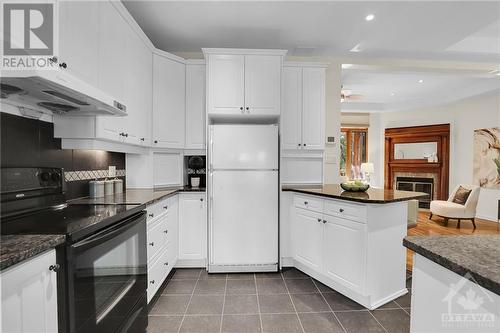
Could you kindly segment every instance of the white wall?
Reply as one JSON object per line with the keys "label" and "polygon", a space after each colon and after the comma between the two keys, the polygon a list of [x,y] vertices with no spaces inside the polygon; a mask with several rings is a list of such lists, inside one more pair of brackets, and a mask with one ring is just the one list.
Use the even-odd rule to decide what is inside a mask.
{"label": "white wall", "polygon": [[[500,93],[496,92],[459,101],[440,107],[418,109],[398,112],[374,113],[370,115],[369,140],[369,160],[375,164],[375,174],[372,179],[374,186],[384,187],[384,128],[426,125],[450,123],[450,191],[460,183],[472,184],[473,168],[473,134],[475,129],[500,126]],[[477,217],[497,221],[497,203],[500,198],[500,189],[490,189],[482,188],[477,209]]]}

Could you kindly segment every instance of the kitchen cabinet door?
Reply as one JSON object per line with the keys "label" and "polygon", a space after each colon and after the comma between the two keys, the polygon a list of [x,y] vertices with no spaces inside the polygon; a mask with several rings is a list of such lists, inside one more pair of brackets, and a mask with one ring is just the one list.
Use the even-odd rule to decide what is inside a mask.
{"label": "kitchen cabinet door", "polygon": [[311,68],[303,67],[303,82],[302,86],[303,94],[302,101],[303,105],[302,110],[302,138],[303,148],[308,149],[324,149],[325,117],[325,68]]}
{"label": "kitchen cabinet door", "polygon": [[249,55],[245,55],[245,113],[252,115],[275,115],[279,116],[280,112],[281,84],[281,72],[282,68],[281,63],[281,56]]}
{"label": "kitchen cabinet door", "polygon": [[282,131],[282,141],[284,149],[298,149],[302,143],[302,67],[285,67],[283,71],[283,109],[281,117]]}
{"label": "kitchen cabinet door", "polygon": [[294,259],[311,268],[318,271],[322,270],[323,250],[323,231],[322,214],[298,208],[293,208],[292,215],[292,238],[294,255]]}
{"label": "kitchen cabinet door", "polygon": [[206,77],[206,69],[204,64],[186,64],[186,136],[185,149],[205,149],[205,140],[206,142],[205,130],[206,126],[205,121],[206,109],[205,111],[206,99],[205,95],[206,91],[205,85]]}
{"label": "kitchen cabinet door", "polygon": [[[99,55],[97,64],[99,75],[99,83],[98,87],[121,103],[125,104],[129,113],[129,107],[124,99],[125,75],[129,67],[125,56],[127,40],[127,35],[130,31],[128,25],[109,1],[99,1]],[[98,117],[97,135],[98,137],[115,141],[124,141],[122,133],[126,123],[125,117]]]}
{"label": "kitchen cabinet door", "polygon": [[3,271],[0,276],[1,280],[1,300],[2,304],[1,319],[1,332],[8,333],[42,332],[53,333],[58,331],[57,302],[57,274],[48,268],[56,263],[56,257],[55,250],[51,250],[32,258],[24,261]]}
{"label": "kitchen cabinet door", "polygon": [[179,260],[201,260],[206,261],[207,233],[207,226],[206,217],[207,213],[206,206],[206,198],[205,193],[181,193],[179,197]]}
{"label": "kitchen cabinet door", "polygon": [[98,1],[58,1],[59,9],[59,63],[65,62],[67,66],[66,70],[82,81],[94,86],[98,86],[99,82],[98,70],[99,54],[99,12],[100,6]]}
{"label": "kitchen cabinet door", "polygon": [[208,64],[209,68],[208,71],[209,99],[208,103],[209,105],[208,112],[214,114],[238,115],[244,112],[245,97],[244,93],[245,89],[244,85],[245,81],[245,55],[210,55]]}
{"label": "kitchen cabinet door", "polygon": [[171,148],[184,148],[185,132],[185,64],[167,58],[159,55],[154,55],[153,60],[153,141],[152,147]]}
{"label": "kitchen cabinet door", "polygon": [[324,231],[324,247],[323,251],[324,257],[324,274],[338,282],[358,292],[363,292],[364,278],[365,254],[366,235],[365,232],[365,224],[360,223],[327,215],[323,216],[326,221]]}

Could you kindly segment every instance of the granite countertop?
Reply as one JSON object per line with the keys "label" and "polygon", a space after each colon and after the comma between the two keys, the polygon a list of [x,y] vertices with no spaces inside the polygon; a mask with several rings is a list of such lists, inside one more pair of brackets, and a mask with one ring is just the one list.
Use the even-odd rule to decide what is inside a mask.
{"label": "granite countertop", "polygon": [[53,248],[65,242],[65,235],[2,235],[1,238],[0,261],[0,270],[3,270],[19,262],[35,256],[40,253]]}
{"label": "granite countertop", "polygon": [[427,193],[383,189],[377,188],[370,188],[365,192],[352,192],[344,191],[339,184],[326,184],[322,185],[286,185],[282,187],[283,191],[291,191],[305,194],[322,196],[325,197],[350,201],[365,203],[372,203],[379,204],[404,201],[426,197]]}
{"label": "granite countertop", "polygon": [[124,192],[120,194],[111,195],[99,198],[83,198],[72,200],[67,203],[72,204],[129,204],[150,205],[168,196],[181,192],[205,192],[206,188],[193,188],[185,186],[183,187],[169,187],[150,189],[128,189]]}
{"label": "granite countertop", "polygon": [[459,275],[463,276],[469,273],[478,284],[496,294],[500,296],[500,236],[494,235],[468,235],[464,236],[409,236],[404,238],[403,245],[413,251],[442,266]]}

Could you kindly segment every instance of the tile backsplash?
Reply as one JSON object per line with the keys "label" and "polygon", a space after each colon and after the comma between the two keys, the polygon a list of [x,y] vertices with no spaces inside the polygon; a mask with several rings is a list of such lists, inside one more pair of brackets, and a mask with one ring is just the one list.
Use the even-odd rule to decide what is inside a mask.
{"label": "tile backsplash", "polygon": [[108,176],[108,166],[116,166],[116,176],[125,181],[125,154],[96,150],[83,150],[61,149],[61,140],[53,137],[53,124],[51,123],[0,112],[1,155],[0,162],[0,167],[55,167],[64,169],[67,191],[66,195],[68,199],[76,198],[88,195],[88,181],[97,178],[104,178]]}

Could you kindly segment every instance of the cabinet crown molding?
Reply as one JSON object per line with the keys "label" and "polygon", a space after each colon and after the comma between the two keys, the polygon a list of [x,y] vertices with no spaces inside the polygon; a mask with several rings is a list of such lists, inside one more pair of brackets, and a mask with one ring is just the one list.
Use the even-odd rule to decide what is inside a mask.
{"label": "cabinet crown molding", "polygon": [[325,62],[311,62],[291,61],[285,61],[283,64],[284,67],[309,67],[328,68],[330,64],[331,63]]}
{"label": "cabinet crown molding", "polygon": [[223,54],[246,55],[278,55],[285,56],[288,51],[287,50],[273,49],[244,49],[222,48],[202,48],[203,53],[205,56],[211,54]]}

